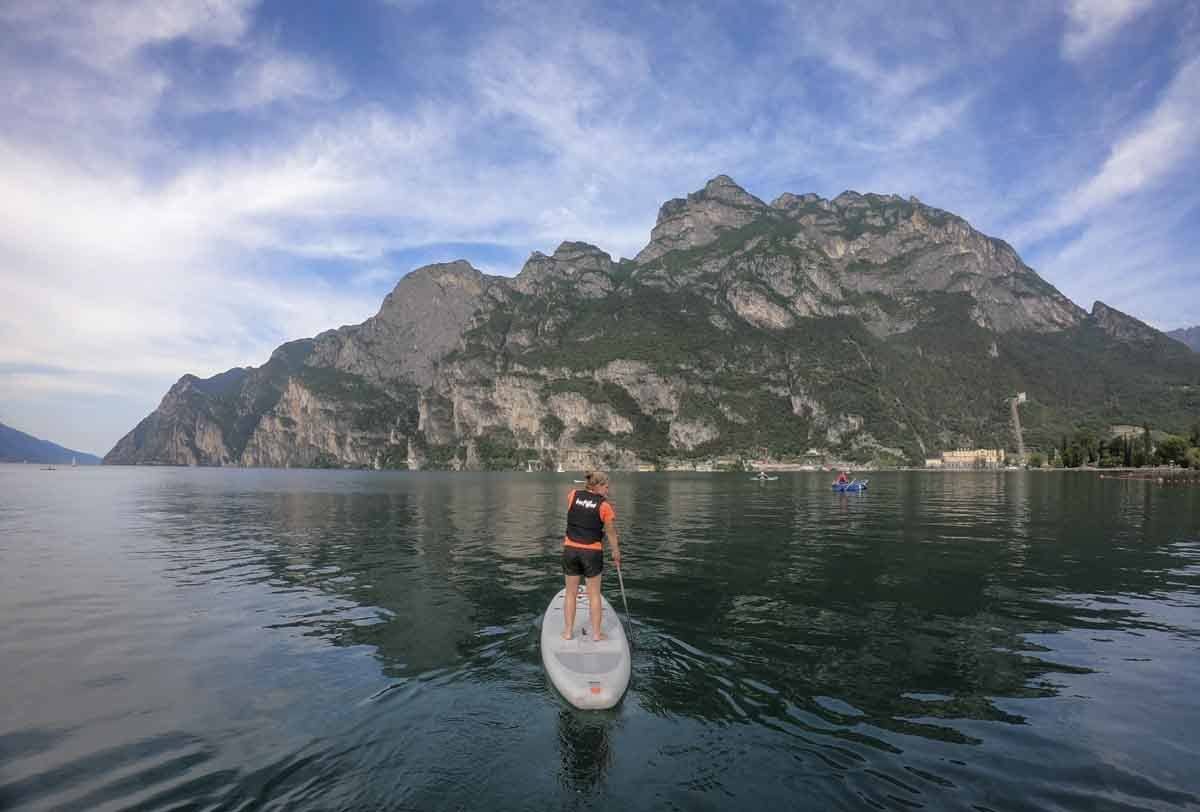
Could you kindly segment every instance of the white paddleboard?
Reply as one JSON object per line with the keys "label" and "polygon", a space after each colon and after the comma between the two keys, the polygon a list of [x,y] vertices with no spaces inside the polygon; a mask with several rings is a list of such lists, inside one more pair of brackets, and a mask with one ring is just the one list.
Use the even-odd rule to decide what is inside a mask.
{"label": "white paddleboard", "polygon": [[565,589],[559,591],[552,600],[543,618],[541,641],[542,660],[551,681],[567,701],[581,709],[609,709],[619,702],[628,686],[631,672],[630,648],[621,622],[607,599],[601,596],[603,611],[601,627],[608,640],[594,641],[591,628],[590,605],[586,591],[581,589],[577,602],[573,640],[564,640],[561,635],[565,625],[564,612]]}

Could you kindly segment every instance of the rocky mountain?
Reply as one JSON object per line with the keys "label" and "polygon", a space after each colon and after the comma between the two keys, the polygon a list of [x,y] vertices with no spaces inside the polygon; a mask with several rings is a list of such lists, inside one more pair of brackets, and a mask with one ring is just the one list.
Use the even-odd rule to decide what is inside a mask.
{"label": "rocky mountain", "polygon": [[54,443],[43,440],[0,423],[0,462],[25,462],[43,464],[59,464],[68,465],[74,460],[80,465],[90,465],[99,464],[101,459],[93,455],[63,447]]}
{"label": "rocky mountain", "polygon": [[833,199],[785,194],[767,205],[721,175],[693,194],[663,204],[649,243],[634,259],[615,260],[591,244],[566,241],[550,256],[535,251],[516,278],[488,277],[462,261],[419,268],[402,279],[372,319],[282,346],[263,367],[232,370],[205,381],[184,375],[158,407],[105,457],[110,463],[489,468],[523,468],[530,461],[620,468],[731,456],[814,457],[900,462],[959,445],[1009,445],[1009,399],[1020,390],[1030,398],[1022,410],[1027,445],[1049,444],[1080,425],[1122,423],[1182,428],[1200,408],[1200,360],[1177,342],[1101,302],[1085,312],[1026,266],[1008,244],[974,230],[964,219],[911,198],[846,192]]}
{"label": "rocky mountain", "polygon": [[1193,327],[1178,329],[1167,332],[1166,335],[1184,344],[1196,352],[1200,352],[1200,326],[1193,326]]}
{"label": "rocky mountain", "polygon": [[1119,341],[1149,345],[1162,345],[1167,338],[1165,334],[1137,319],[1121,312],[1100,301],[1095,301],[1091,313],[1092,320],[1098,327]]}

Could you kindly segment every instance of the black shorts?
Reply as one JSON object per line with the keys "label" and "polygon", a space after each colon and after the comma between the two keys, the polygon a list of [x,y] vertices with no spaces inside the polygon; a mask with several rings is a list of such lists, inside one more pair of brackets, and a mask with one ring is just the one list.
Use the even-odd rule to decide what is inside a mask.
{"label": "black shorts", "polygon": [[562,556],[562,567],[565,575],[581,575],[587,578],[591,578],[601,575],[603,568],[603,550],[588,550],[564,545]]}

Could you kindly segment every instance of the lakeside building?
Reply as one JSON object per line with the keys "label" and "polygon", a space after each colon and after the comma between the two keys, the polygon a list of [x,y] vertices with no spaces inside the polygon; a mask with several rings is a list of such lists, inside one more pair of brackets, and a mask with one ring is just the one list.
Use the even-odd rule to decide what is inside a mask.
{"label": "lakeside building", "polygon": [[1005,456],[1004,451],[1000,449],[987,449],[981,448],[971,449],[962,448],[952,451],[946,451],[942,453],[940,458],[927,458],[924,465],[928,468],[962,469],[995,468],[1003,467]]}

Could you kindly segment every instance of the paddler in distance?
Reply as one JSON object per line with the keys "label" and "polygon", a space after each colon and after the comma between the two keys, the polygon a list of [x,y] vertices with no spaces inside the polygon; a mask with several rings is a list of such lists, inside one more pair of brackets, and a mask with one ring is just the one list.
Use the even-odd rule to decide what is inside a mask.
{"label": "paddler in distance", "polygon": [[572,639],[576,613],[577,595],[581,577],[586,578],[593,641],[607,639],[601,629],[603,607],[601,596],[601,576],[603,568],[602,540],[607,537],[613,562],[619,569],[621,560],[618,535],[615,525],[615,512],[607,499],[609,492],[609,478],[605,472],[589,471],[585,477],[586,490],[574,489],[569,493],[566,529],[562,558],[562,566],[565,577],[564,628],[562,639]]}

